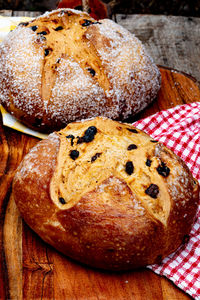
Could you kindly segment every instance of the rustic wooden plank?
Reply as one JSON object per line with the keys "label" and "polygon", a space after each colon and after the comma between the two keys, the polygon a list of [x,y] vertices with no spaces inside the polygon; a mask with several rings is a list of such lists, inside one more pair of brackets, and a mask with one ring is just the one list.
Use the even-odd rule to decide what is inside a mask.
{"label": "rustic wooden plank", "polygon": [[[18,297],[20,297],[20,274],[19,270],[23,267],[20,264],[21,259],[20,254],[20,248],[22,232],[20,227],[21,217],[19,220],[18,214],[12,201],[7,208],[7,204],[9,199],[12,180],[16,169],[23,157],[28,151],[38,140],[38,139],[23,135],[11,129],[2,127],[2,120],[0,120],[0,150],[3,161],[0,165],[0,241],[0,299],[16,299],[16,293],[18,293]],[[12,224],[12,229],[9,225]]]}
{"label": "rustic wooden plank", "polygon": [[1,16],[5,16],[9,17],[12,16],[12,10],[0,10],[0,14]]}
{"label": "rustic wooden plank", "polygon": [[23,237],[22,235],[23,252],[22,256],[23,262],[23,299],[54,299],[54,276],[53,267],[54,267],[53,263],[49,261],[48,252],[49,247],[23,222]]}
{"label": "rustic wooden plank", "polygon": [[193,76],[200,81],[200,30],[200,18],[175,16],[153,15],[116,15],[116,19],[118,23],[126,28],[137,36],[141,40],[156,63],[162,65],[176,69],[187,73]]}
{"label": "rustic wooden plank", "polygon": [[3,188],[5,187],[3,183],[5,181],[4,176],[5,176],[8,158],[9,149],[8,145],[2,124],[2,118],[0,115],[0,287],[4,287],[5,288],[0,288],[0,299],[5,299],[8,295],[7,282],[8,282],[6,266],[4,262],[5,261],[4,252],[2,251],[3,247],[3,233],[4,223],[5,211],[7,203],[6,198],[7,191],[7,187]]}
{"label": "rustic wooden plank", "polygon": [[21,11],[5,10],[0,10],[0,16],[10,17],[14,16],[12,17],[23,17],[21,16],[29,17],[33,18],[38,16],[42,14],[42,12],[40,11]]}
{"label": "rustic wooden plank", "polygon": [[156,300],[154,299],[165,300],[173,299],[180,300],[188,300],[190,298],[180,290],[172,285],[173,284],[166,279],[158,276],[149,270],[143,269],[137,271],[123,272],[116,273],[94,270],[71,261],[58,253],[52,251],[49,255],[54,264],[53,263],[54,283],[54,292],[55,299],[68,299],[73,300],[80,299],[105,300],[116,299],[120,300],[129,299],[140,300],[149,299]]}
{"label": "rustic wooden plank", "polygon": [[[169,280],[163,277],[160,278],[160,279],[162,290],[163,296],[163,300],[187,300],[194,299],[191,296],[184,294],[183,293],[180,289],[176,288],[177,287]],[[175,288],[171,288],[174,287],[175,287]]]}
{"label": "rustic wooden plank", "polygon": [[42,12],[38,11],[13,11],[12,14],[12,16],[17,17],[26,16],[24,17],[29,17],[33,18],[38,16],[42,14]]}
{"label": "rustic wooden plank", "polygon": [[[22,272],[22,242],[21,238],[15,238],[22,235],[22,220],[19,213],[14,200],[11,196],[7,209],[4,225],[4,239],[5,259],[7,263],[7,270],[9,286],[9,298],[21,300],[22,299],[22,277],[23,279]],[[10,230],[10,224],[12,224],[12,230]]]}

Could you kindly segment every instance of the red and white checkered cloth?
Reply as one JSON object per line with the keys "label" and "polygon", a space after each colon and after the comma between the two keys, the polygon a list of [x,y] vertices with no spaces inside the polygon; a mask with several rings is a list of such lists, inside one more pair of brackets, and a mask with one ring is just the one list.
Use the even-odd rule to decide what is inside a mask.
{"label": "red and white checkered cloth", "polygon": [[[158,140],[169,148],[180,157],[184,160],[195,178],[197,179],[200,185],[200,102],[177,106],[168,110],[162,111],[155,114],[142,120],[136,121],[133,125],[151,135],[154,139]],[[153,265],[148,267],[158,274],[163,275],[174,282],[177,286],[196,299],[200,299],[200,204],[197,215],[197,219],[190,234],[190,238],[187,244],[182,246],[174,253],[164,259],[161,265]]]}

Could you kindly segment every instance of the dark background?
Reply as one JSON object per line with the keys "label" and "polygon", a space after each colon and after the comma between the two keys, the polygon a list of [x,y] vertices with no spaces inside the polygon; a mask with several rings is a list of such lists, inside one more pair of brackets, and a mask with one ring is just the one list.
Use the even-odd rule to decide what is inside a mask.
{"label": "dark background", "polygon": [[[200,0],[165,0],[161,1],[157,0],[111,0],[113,1],[107,0],[103,0],[103,2],[109,4],[112,10],[112,13],[116,13],[129,14],[129,13],[136,14],[157,14],[172,15],[187,16],[200,17]],[[38,1],[30,0],[0,0],[0,9],[22,10],[39,11],[44,11],[52,9],[55,9],[58,1],[56,0],[42,0]]]}

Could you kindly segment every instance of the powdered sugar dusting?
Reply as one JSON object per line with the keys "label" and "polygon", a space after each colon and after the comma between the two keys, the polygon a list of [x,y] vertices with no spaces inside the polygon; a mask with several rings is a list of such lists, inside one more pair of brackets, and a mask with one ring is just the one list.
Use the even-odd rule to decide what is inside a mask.
{"label": "powdered sugar dusting", "polygon": [[[43,55],[42,46],[35,47],[33,43],[37,44],[37,37],[30,29],[26,28],[18,27],[15,31],[11,32],[0,46],[1,57],[0,70],[0,98],[2,104],[7,104],[12,101],[17,108],[29,114],[35,113],[39,116],[43,115],[42,114],[41,91],[40,93],[41,85],[41,64],[43,60]],[[12,95],[12,99],[11,101],[10,95]],[[41,109],[37,110],[39,106]]]}
{"label": "powdered sugar dusting", "polygon": [[[85,75],[84,72],[78,63],[70,57],[63,59],[61,59],[58,70],[58,75],[53,89],[51,98],[52,104],[49,108],[50,114],[55,118],[64,122],[67,118],[72,120],[76,120],[79,116],[86,117],[94,117],[104,112],[106,103],[104,96],[104,92],[102,88],[97,84],[95,84],[89,75]],[[71,91],[69,94],[69,90]]]}
{"label": "powdered sugar dusting", "polygon": [[[41,141],[33,147],[25,157],[21,163],[18,168],[19,171],[16,176],[17,178],[22,180],[23,182],[26,178],[26,177],[30,178],[31,176],[35,178],[36,181],[41,182],[41,178],[42,178],[48,175],[48,168],[49,168],[53,165],[54,165],[56,158],[55,156],[57,152],[55,151],[54,155],[52,155],[52,148],[50,147],[46,147],[46,143],[51,144],[58,150],[59,140],[58,136],[54,133],[52,133],[52,134],[48,136],[48,142],[47,140],[43,140]],[[43,155],[43,159],[40,160],[40,164],[37,163],[39,154]]]}
{"label": "powdered sugar dusting", "polygon": [[[100,34],[100,38],[103,36],[109,41],[107,46],[96,49],[102,60],[103,66],[108,67],[108,76],[112,84],[113,89],[107,91],[107,95],[116,99],[116,103],[119,107],[115,109],[125,118],[132,113],[133,115],[148,105],[155,97],[158,91],[160,84],[159,70],[157,68],[153,63],[152,58],[147,53],[141,42],[132,34],[130,33],[124,28],[110,20],[104,19],[106,20],[101,20],[103,26],[98,26]],[[106,116],[111,117],[108,111]],[[126,83],[126,87],[124,89],[124,83]],[[87,37],[92,38],[91,34]]]}

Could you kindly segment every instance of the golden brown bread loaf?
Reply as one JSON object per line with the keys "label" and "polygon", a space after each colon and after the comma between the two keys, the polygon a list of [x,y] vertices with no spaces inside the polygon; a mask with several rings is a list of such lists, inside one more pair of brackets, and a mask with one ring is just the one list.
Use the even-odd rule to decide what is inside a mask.
{"label": "golden brown bread loaf", "polygon": [[98,21],[94,20],[87,13],[68,9],[47,13],[28,23],[22,23],[14,30],[8,36],[0,45],[0,101],[5,108],[18,119],[30,127],[39,131],[50,132],[64,128],[68,122],[102,115],[114,119],[122,120],[144,109],[156,96],[160,86],[160,74],[158,69],[147,54],[141,42],[132,34],[112,21],[106,19]]}
{"label": "golden brown bread loaf", "polygon": [[79,261],[95,267],[113,270],[132,269],[157,262],[178,248],[187,234],[189,233],[194,220],[198,204],[198,184],[183,161],[168,149],[143,132],[129,125],[100,117],[82,122],[71,123],[64,129],[59,132],[50,134],[48,139],[39,142],[25,158],[19,167],[13,182],[13,195],[22,216],[27,223],[40,237],[63,253]]}

